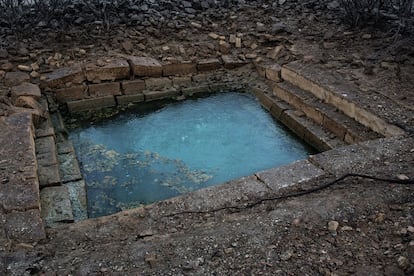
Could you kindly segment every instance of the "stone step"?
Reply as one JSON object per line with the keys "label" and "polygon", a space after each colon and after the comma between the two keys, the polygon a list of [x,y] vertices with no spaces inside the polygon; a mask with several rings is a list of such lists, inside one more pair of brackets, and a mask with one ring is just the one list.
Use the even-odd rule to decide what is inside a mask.
{"label": "stone step", "polygon": [[336,135],[346,143],[351,144],[363,141],[376,139],[383,137],[383,136],[362,125],[353,119],[347,116],[333,106],[324,102],[310,93],[286,81],[279,83],[275,83],[273,86],[273,94],[279,98],[285,101],[297,109],[302,111],[305,115],[320,125],[321,125]]}
{"label": "stone step", "polygon": [[[381,94],[374,91],[366,92],[361,91],[358,87],[344,80],[340,75],[333,72],[327,72],[326,69],[321,68],[317,65],[305,64],[298,62],[293,62],[283,66],[281,72],[282,79],[289,82],[298,87],[313,94],[313,95],[327,103],[332,105],[361,124],[386,137],[406,134],[405,131],[396,125],[403,125],[410,121],[414,116],[413,110],[406,110],[406,112],[400,112],[403,107],[392,101],[386,98]],[[374,97],[376,105],[371,104]]]}
{"label": "stone step", "polygon": [[253,92],[257,99],[259,100],[263,107],[271,113],[273,117],[281,122],[299,137],[311,145],[316,149],[320,151],[324,151],[343,146],[346,146],[345,142],[323,126],[316,123],[305,115],[304,113],[298,110],[291,105],[275,96],[269,91],[259,88],[253,88]]}

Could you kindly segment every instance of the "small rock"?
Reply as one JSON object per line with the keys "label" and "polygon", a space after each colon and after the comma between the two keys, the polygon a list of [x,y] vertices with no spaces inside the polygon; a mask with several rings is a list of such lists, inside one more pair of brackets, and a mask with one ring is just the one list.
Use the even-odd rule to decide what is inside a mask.
{"label": "small rock", "polygon": [[32,71],[30,74],[31,79],[32,78],[36,78],[40,77],[40,73],[36,71]]}
{"label": "small rock", "polygon": [[399,267],[403,269],[407,269],[409,265],[410,264],[408,259],[405,257],[404,256],[400,256],[397,261]]}
{"label": "small rock", "polygon": [[280,257],[282,261],[286,261],[292,258],[293,254],[294,253],[290,250],[289,250],[285,252],[280,255]]}
{"label": "small rock", "polygon": [[121,45],[123,49],[127,52],[131,52],[132,51],[134,47],[132,42],[128,40],[123,42],[122,41]]}
{"label": "small rock", "polygon": [[218,39],[219,37],[220,36],[214,33],[209,33],[208,36],[213,39]]}
{"label": "small rock", "polygon": [[414,226],[408,226],[407,229],[408,232],[413,233],[414,233]]}
{"label": "small rock", "polygon": [[333,1],[329,3],[328,2],[327,8],[331,10],[334,10],[340,7],[340,3],[336,0]]}
{"label": "small rock", "polygon": [[385,214],[383,213],[379,213],[379,215],[378,213],[374,219],[374,222],[378,223],[382,223],[385,219]]}
{"label": "small rock", "polygon": [[287,0],[280,0],[278,1],[279,5],[281,5],[285,4]]}
{"label": "small rock", "polygon": [[344,226],[340,228],[342,229],[340,230],[345,231],[351,231],[354,229],[350,226]]}
{"label": "small rock", "polygon": [[32,70],[33,69],[29,66],[25,65],[18,65],[17,68],[21,71],[27,72],[31,72]]}
{"label": "small rock", "polygon": [[5,63],[1,65],[0,68],[0,69],[5,71],[7,72],[12,70],[13,68],[13,64],[11,63]]}
{"label": "small rock", "polygon": [[84,55],[86,54],[86,50],[82,49],[79,49],[79,54]]}
{"label": "small rock", "polygon": [[32,70],[37,71],[41,68],[40,67],[38,63],[32,63],[31,66]]}
{"label": "small rock", "polygon": [[257,49],[258,47],[259,46],[255,43],[251,44],[250,48],[253,50]]}
{"label": "small rock", "polygon": [[256,24],[256,28],[257,32],[264,32],[266,31],[266,27],[265,24],[261,23],[262,22],[257,22]]}
{"label": "small rock", "polygon": [[248,59],[256,59],[257,58],[257,54],[253,53],[249,53],[251,54],[247,54],[244,56]]}
{"label": "small rock", "polygon": [[231,45],[225,41],[224,40],[220,40],[219,43],[219,49],[222,54],[226,54],[230,52]]}
{"label": "small rock", "polygon": [[324,42],[323,44],[323,48],[328,49],[332,49],[336,47],[337,45],[337,43],[333,42]]}
{"label": "small rock", "polygon": [[232,34],[230,34],[229,42],[232,44],[235,44],[236,42],[236,35]]}
{"label": "small rock", "polygon": [[406,175],[404,174],[401,174],[397,175],[397,178],[400,180],[407,180],[410,178]]}
{"label": "small rock", "polygon": [[328,224],[328,230],[331,232],[336,232],[339,226],[339,222],[335,221],[329,221]]}
{"label": "small rock", "polygon": [[370,34],[363,34],[362,37],[362,39],[371,39],[372,37],[372,35]]}
{"label": "small rock", "polygon": [[241,38],[237,37],[235,43],[236,48],[241,48],[242,46]]}
{"label": "small rock", "polygon": [[168,46],[163,46],[162,49],[164,51],[169,51],[170,49],[170,47]]}
{"label": "small rock", "polygon": [[201,29],[202,27],[202,25],[196,22],[192,22],[190,23],[192,27],[194,27],[198,29]]}
{"label": "small rock", "polygon": [[0,79],[3,79],[6,73],[4,70],[0,70]]}

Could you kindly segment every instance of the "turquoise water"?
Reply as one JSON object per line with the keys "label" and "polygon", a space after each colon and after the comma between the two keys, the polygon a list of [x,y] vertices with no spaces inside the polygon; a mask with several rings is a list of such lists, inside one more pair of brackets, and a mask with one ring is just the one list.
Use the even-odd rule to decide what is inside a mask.
{"label": "turquoise water", "polygon": [[70,135],[75,147],[87,185],[89,216],[94,217],[110,214],[125,209],[161,200],[194,190],[224,182],[254,173],[258,171],[286,164],[306,157],[312,150],[295,137],[271,117],[250,94],[240,93],[223,93],[204,98],[171,104],[149,114],[127,113],[101,123],[73,130]]}

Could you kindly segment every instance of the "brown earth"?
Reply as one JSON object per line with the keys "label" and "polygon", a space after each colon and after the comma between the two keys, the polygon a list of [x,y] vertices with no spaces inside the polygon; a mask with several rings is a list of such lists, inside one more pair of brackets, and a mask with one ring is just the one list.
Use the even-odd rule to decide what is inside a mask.
{"label": "brown earth", "polygon": [[[165,217],[161,214],[145,216],[145,227],[140,227],[140,212],[84,222],[77,225],[49,230],[47,239],[37,244],[3,243],[0,273],[15,275],[31,274],[48,275],[308,275],[414,275],[414,186],[380,182],[358,178],[349,178],[327,189],[300,197],[271,201],[235,212],[230,210],[201,214],[187,214]],[[119,24],[106,29],[100,25],[76,26],[64,32],[38,29],[22,37],[3,32],[1,46],[7,51],[0,58],[0,80],[4,71],[17,70],[18,65],[38,64],[40,74],[77,61],[97,60],[122,54],[146,55],[165,60],[217,57],[228,51],[239,58],[283,64],[295,60],[318,64],[327,70],[335,71],[358,86],[363,93],[372,93],[372,106],[381,106],[376,101],[376,95],[382,95],[398,105],[410,110],[414,110],[414,38],[397,34],[394,21],[372,24],[360,29],[350,29],[341,22],[338,11],[328,9],[317,1],[310,1],[302,5],[290,0],[274,8],[255,5],[234,9],[221,9],[217,16],[207,10],[192,19],[180,20],[183,26],[162,27]],[[378,159],[377,163],[364,167],[365,174],[387,178],[400,176],[414,177],[414,141],[399,155]],[[228,43],[230,35],[241,33],[242,47],[237,49],[233,43],[221,47],[211,33],[225,36]],[[10,108],[7,88],[2,80],[0,84],[0,115],[6,114]],[[405,130],[414,131],[414,118],[409,117],[396,123]],[[331,176],[303,184],[311,186],[323,185],[335,177]],[[337,231],[327,230],[330,220],[340,223]],[[37,81],[39,76],[33,76],[32,80]]]}

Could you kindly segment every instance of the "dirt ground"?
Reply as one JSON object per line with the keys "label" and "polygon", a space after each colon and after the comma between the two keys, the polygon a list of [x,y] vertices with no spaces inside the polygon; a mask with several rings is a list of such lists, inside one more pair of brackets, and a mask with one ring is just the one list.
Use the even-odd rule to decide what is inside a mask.
{"label": "dirt ground", "polygon": [[[112,223],[86,222],[76,227],[49,229],[48,239],[38,244],[8,244],[3,247],[8,248],[0,266],[0,274],[21,275],[27,274],[48,275],[380,275],[414,275],[414,186],[380,182],[357,178],[349,178],[325,190],[300,197],[268,202],[236,212],[224,211],[202,214],[186,214],[169,217],[156,216],[148,221],[144,232],[134,225],[139,221],[125,215],[125,221]],[[118,22],[97,22],[52,28],[49,24],[36,24],[29,33],[16,34],[0,23],[0,73],[17,69],[18,65],[38,64],[40,74],[79,61],[93,60],[123,54],[152,56],[162,60],[185,60],[220,56],[226,51],[242,59],[283,64],[295,60],[318,64],[341,74],[346,79],[358,85],[362,92],[383,94],[391,101],[409,110],[414,110],[414,37],[397,32],[397,21],[383,19],[355,30],[341,22],[339,10],[329,4],[337,1],[288,1],[238,1],[246,4],[203,8],[165,5],[151,6],[154,1],[142,1],[149,9],[140,6],[139,12],[125,12]],[[389,178],[404,175],[412,179],[414,175],[414,142],[402,155],[380,160],[374,165],[364,168],[366,174]],[[226,36],[227,42],[232,34],[242,37],[242,48],[237,48],[230,44],[228,49],[223,49],[211,33]],[[8,109],[7,90],[0,81],[0,109]],[[409,132],[414,129],[414,118],[395,123]],[[321,185],[335,178],[331,176],[304,185]],[[87,19],[90,14],[86,9],[84,13],[74,12],[72,17]],[[144,19],[133,19],[133,14],[144,15]],[[335,226],[336,222],[340,223],[336,231],[328,230]]]}

